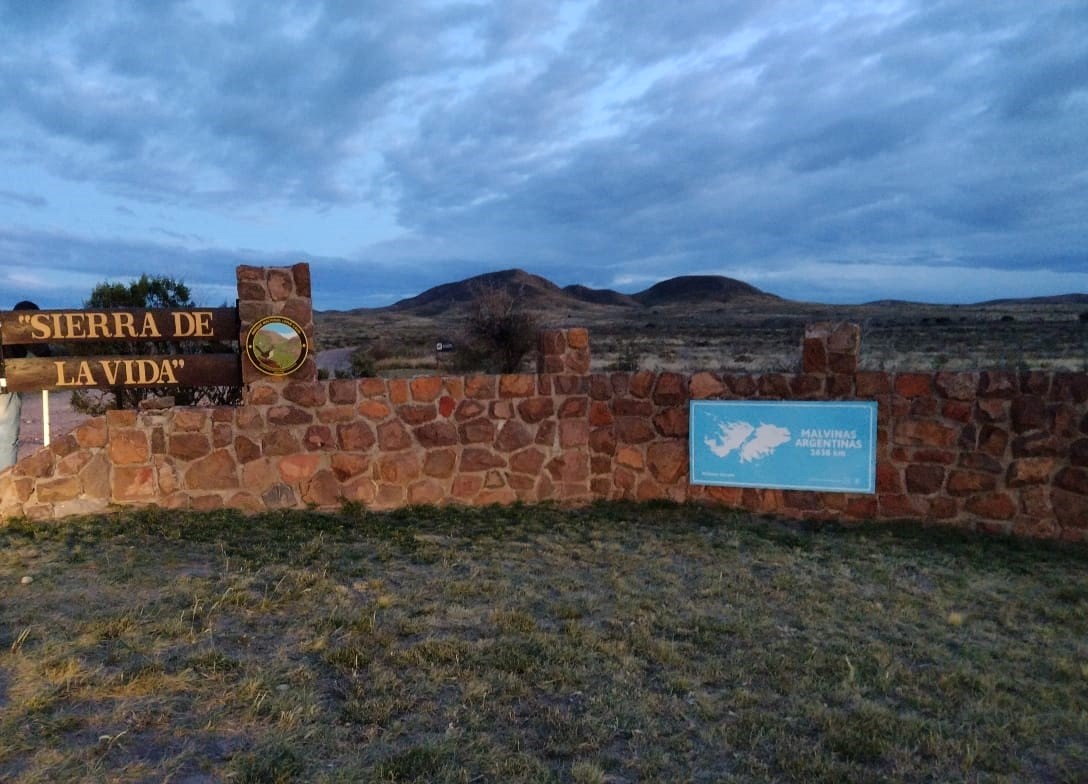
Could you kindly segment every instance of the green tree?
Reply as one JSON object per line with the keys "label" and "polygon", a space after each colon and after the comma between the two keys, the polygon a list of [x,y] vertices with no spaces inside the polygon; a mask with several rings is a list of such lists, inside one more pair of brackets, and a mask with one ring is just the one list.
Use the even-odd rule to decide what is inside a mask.
{"label": "green tree", "polygon": [[[86,413],[100,414],[107,408],[135,408],[146,398],[171,396],[177,405],[237,405],[241,399],[241,389],[237,387],[214,386],[135,388],[117,386],[105,392],[98,390],[76,390],[72,396],[73,407]],[[124,308],[149,309],[198,307],[192,302],[190,289],[183,282],[164,276],[143,276],[129,283],[105,282],[98,284],[82,306],[89,310]],[[163,341],[113,341],[106,343],[73,343],[73,353],[86,356],[99,355],[142,356],[237,352],[236,342]]]}

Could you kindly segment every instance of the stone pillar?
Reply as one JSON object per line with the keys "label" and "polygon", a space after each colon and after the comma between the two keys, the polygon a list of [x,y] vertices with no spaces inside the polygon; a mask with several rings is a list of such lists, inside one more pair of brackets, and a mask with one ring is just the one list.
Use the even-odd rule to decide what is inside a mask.
{"label": "stone pillar", "polygon": [[538,342],[537,372],[541,374],[564,374],[583,375],[588,373],[590,368],[590,355],[588,331],[584,328],[543,330],[539,333]]}
{"label": "stone pillar", "polygon": [[[243,384],[248,385],[255,381],[317,381],[317,367],[314,355],[314,328],[310,272],[308,263],[299,263],[289,267],[258,267],[243,265],[236,267],[242,372]],[[298,368],[285,375],[271,374],[254,365],[247,353],[246,341],[253,325],[267,317],[282,317],[300,328],[306,339],[306,358]]]}
{"label": "stone pillar", "polygon": [[857,371],[860,348],[860,325],[844,322],[833,324],[827,321],[806,325],[802,347],[802,369],[804,373],[827,374],[852,374]]}

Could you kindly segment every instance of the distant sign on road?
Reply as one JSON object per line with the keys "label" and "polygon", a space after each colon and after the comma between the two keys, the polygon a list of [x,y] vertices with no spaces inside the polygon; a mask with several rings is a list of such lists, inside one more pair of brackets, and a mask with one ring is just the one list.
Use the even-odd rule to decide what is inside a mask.
{"label": "distant sign on road", "polygon": [[814,402],[782,401],[692,401],[690,405],[690,480],[692,484],[862,493],[875,493],[875,464],[877,403],[870,401]]}

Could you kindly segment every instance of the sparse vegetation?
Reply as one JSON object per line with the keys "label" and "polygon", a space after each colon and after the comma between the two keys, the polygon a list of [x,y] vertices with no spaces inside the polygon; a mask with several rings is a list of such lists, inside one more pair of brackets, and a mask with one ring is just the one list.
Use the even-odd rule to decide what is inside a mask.
{"label": "sparse vegetation", "polygon": [[503,373],[512,373],[521,370],[525,359],[536,347],[538,328],[536,319],[524,306],[518,297],[504,287],[480,285],[469,306],[457,359],[462,369],[480,370]]}
{"label": "sparse vegetation", "polygon": [[0,533],[0,781],[558,782],[709,781],[763,782],[1081,781],[1088,775],[1088,551],[932,529],[804,527],[696,506],[603,504],[578,511],[549,506],[470,509],[413,508],[379,515],[350,504],[336,515],[288,511],[247,518],[230,511],[202,514],[147,510],[45,524],[12,520]]}

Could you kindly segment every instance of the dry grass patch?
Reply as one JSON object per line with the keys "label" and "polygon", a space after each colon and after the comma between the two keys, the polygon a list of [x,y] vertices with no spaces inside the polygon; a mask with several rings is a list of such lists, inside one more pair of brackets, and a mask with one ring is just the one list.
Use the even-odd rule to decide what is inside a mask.
{"label": "dry grass patch", "polygon": [[352,506],[337,514],[202,515],[152,511],[39,525],[16,520],[0,532],[0,780],[24,781],[475,782],[1083,780],[1088,774],[1088,552],[929,530],[805,528],[692,506],[600,505],[574,512],[549,506],[473,509],[411,509],[377,515]]}

